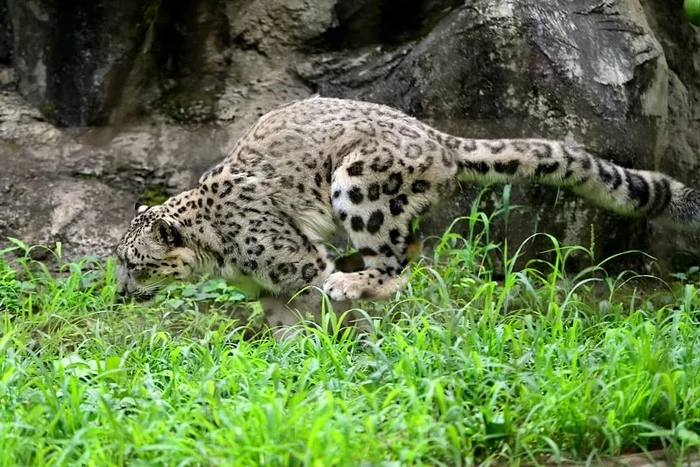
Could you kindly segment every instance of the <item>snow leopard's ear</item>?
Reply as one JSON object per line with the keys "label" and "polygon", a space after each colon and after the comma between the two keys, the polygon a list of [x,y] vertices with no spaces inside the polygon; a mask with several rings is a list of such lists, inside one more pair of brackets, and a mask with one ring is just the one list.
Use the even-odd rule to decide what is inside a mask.
{"label": "snow leopard's ear", "polygon": [[174,248],[181,247],[183,244],[182,236],[178,228],[173,224],[161,218],[156,220],[151,227],[151,231],[154,239],[157,241]]}
{"label": "snow leopard's ear", "polygon": [[135,215],[138,215],[143,213],[150,209],[150,206],[140,204],[138,202],[134,204],[134,207]]}

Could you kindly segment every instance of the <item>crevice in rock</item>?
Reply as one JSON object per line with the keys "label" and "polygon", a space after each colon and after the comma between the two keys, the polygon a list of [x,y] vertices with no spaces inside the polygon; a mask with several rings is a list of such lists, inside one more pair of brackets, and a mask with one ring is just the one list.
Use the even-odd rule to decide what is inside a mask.
{"label": "crevice in rock", "polygon": [[3,1],[0,1],[0,65],[11,65],[13,56],[13,36],[12,25],[7,2]]}
{"label": "crevice in rock", "polygon": [[376,45],[381,45],[389,50],[425,37],[452,9],[464,4],[463,0],[382,0],[378,1],[362,0],[338,0],[335,9],[338,24],[319,37],[309,42],[309,44],[322,50],[333,51],[348,49],[356,49]]}

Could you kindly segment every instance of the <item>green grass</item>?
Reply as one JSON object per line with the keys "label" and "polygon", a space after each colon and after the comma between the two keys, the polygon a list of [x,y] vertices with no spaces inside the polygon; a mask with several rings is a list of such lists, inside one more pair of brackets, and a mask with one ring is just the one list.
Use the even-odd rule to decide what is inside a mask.
{"label": "green grass", "polygon": [[[361,343],[340,331],[331,336],[310,326],[299,340],[277,344],[263,335],[244,339],[245,325],[234,318],[257,310],[239,304],[240,294],[218,281],[172,288],[150,307],[115,303],[115,263],[89,259],[64,265],[54,274],[33,258],[31,248],[15,240],[15,251],[0,251],[0,465],[420,465],[529,464],[574,459],[596,463],[610,455],[663,448],[680,460],[700,446],[700,337],[698,288],[686,279],[668,286],[663,281],[628,273],[608,277],[598,265],[573,276],[565,272],[566,258],[583,248],[563,248],[551,237],[554,262],[534,261],[522,270],[513,269],[513,258],[488,240],[489,219],[476,211],[463,220],[471,229],[467,239],[448,232],[438,243],[433,257],[417,265],[409,288],[389,303],[364,306],[380,314],[375,335]],[[492,254],[506,256],[506,277],[494,281],[488,260]],[[51,251],[60,258],[60,246]]]}

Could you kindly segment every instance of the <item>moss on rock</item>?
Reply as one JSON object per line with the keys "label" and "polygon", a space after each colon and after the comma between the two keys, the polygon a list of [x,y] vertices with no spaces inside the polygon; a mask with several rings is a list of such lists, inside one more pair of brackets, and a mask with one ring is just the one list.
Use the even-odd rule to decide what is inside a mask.
{"label": "moss on rock", "polygon": [[165,202],[169,197],[169,195],[164,185],[159,183],[157,184],[151,184],[146,187],[144,191],[139,198],[138,203],[143,204],[151,206],[155,205],[159,205]]}

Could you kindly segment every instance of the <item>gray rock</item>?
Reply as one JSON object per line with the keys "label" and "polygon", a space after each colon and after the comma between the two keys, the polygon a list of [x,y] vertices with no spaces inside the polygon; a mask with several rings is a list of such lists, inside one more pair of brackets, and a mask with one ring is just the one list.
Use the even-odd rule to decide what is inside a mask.
{"label": "gray rock", "polygon": [[160,1],[126,2],[114,0],[89,0],[68,2],[59,6],[52,0],[8,0],[14,40],[14,62],[19,78],[19,87],[21,94],[47,117],[58,124],[82,126],[109,121],[115,108],[119,107],[125,90],[131,91],[143,77],[132,75],[143,70],[140,61],[147,57],[149,30],[153,27]]}
{"label": "gray rock", "polygon": [[16,73],[14,69],[8,66],[0,65],[0,91],[10,91],[16,89],[18,78]]}
{"label": "gray rock", "polygon": [[337,0],[233,0],[225,2],[225,9],[230,25],[229,36],[242,47],[254,49],[263,53],[275,55],[290,47],[294,47],[321,34],[336,23],[334,8]]}
{"label": "gray rock", "polygon": [[167,95],[163,96],[166,106],[171,100],[191,101],[183,106],[192,107],[195,114],[194,121],[200,120],[203,114],[201,100],[210,101],[218,91],[226,77],[231,65],[230,48],[229,23],[224,11],[226,7],[221,0],[186,0],[175,2],[158,2],[160,6],[153,42],[154,53],[157,67],[154,71],[161,88]]}
{"label": "gray rock", "polygon": [[224,125],[177,125],[151,118],[138,120],[118,127],[110,126],[68,130],[58,128],[44,120],[40,112],[21,99],[16,93],[0,92],[0,158],[3,162],[3,169],[0,173],[0,245],[7,245],[6,237],[18,238],[29,244],[44,244],[52,247],[59,240],[66,259],[77,259],[87,254],[105,256],[113,254],[113,250],[132,216],[134,203],[159,203],[169,196],[191,187],[202,173],[225,156],[231,145],[261,113],[265,112],[287,100],[288,94],[268,92],[269,83],[253,83],[240,89],[248,98],[242,103],[241,112],[246,115]]}

